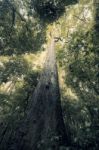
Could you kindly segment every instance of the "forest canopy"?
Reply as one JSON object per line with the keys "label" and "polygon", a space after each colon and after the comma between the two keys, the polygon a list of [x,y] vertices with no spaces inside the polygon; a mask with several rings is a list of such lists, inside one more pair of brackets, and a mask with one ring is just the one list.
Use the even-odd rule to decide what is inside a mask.
{"label": "forest canopy", "polygon": [[[99,7],[98,0],[95,1],[91,0],[0,0],[0,150],[10,150],[17,146],[19,147],[13,150],[22,150],[20,147],[27,144],[26,150],[31,150],[30,141],[34,141],[39,150],[61,150],[99,150]],[[16,140],[19,145],[13,145]],[[53,134],[53,129],[58,132]],[[35,97],[35,92],[38,93]],[[54,103],[58,100],[58,103]],[[27,135],[29,139],[25,137]],[[63,141],[65,141],[63,146]],[[26,144],[21,145],[22,143]]]}
{"label": "forest canopy", "polygon": [[63,13],[65,10],[65,6],[72,4],[77,3],[77,0],[68,0],[70,1],[66,0],[43,0],[45,1],[41,0],[32,0],[32,4],[34,8],[41,18],[46,20],[47,21],[54,21],[60,17]]}

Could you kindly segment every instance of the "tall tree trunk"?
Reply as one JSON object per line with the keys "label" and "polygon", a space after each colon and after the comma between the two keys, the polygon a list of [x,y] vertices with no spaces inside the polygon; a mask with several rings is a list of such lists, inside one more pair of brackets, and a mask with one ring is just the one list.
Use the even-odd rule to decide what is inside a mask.
{"label": "tall tree trunk", "polygon": [[58,79],[58,75],[56,62],[54,48],[54,40],[52,40],[50,45],[48,49],[47,56],[43,72],[42,73],[40,80],[34,93],[32,101],[28,108],[29,108],[28,115],[27,113],[27,117],[25,120],[21,125],[15,134],[14,136],[12,132],[12,134],[10,138],[9,139],[9,144],[6,148],[6,150],[59,150],[60,145],[68,145],[69,141],[68,141],[64,123],[62,115],[62,111],[61,107],[60,96]]}
{"label": "tall tree trunk", "polygon": [[97,43],[95,44],[99,45],[99,0],[94,0],[93,3],[94,3],[95,13],[95,27],[96,35]]}

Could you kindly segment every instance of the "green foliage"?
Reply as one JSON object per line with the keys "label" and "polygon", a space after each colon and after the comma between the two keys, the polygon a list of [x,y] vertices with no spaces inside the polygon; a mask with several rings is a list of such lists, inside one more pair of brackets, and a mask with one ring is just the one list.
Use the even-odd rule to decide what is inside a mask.
{"label": "green foliage", "polygon": [[20,58],[13,57],[15,58],[10,59],[10,61],[6,63],[2,64],[5,66],[2,67],[2,71],[0,77],[1,75],[1,82],[6,82],[10,80],[12,76],[13,77],[21,77],[22,75],[27,73],[27,70],[29,70],[29,67],[25,61],[24,59],[23,61],[23,59],[19,57]]}
{"label": "green foliage", "polygon": [[[16,122],[17,122],[25,116],[26,111],[28,104],[30,101],[33,93],[38,82],[38,78],[40,71],[39,69],[34,70],[32,62],[28,63],[27,61],[24,57],[27,55],[34,53],[41,50],[41,47],[44,42],[46,42],[46,37],[45,35],[46,31],[46,27],[39,19],[36,15],[31,17],[28,13],[29,9],[29,3],[26,1],[23,2],[23,6],[19,1],[1,0],[3,1],[0,1],[0,123],[5,121],[5,124],[8,124],[9,121],[13,122],[14,126]],[[24,15],[20,13],[21,9],[18,5],[20,3],[26,14]]]}
{"label": "green foliage", "polygon": [[65,10],[65,6],[68,5],[72,4],[73,2],[73,4],[77,2],[77,0],[33,0],[33,3],[32,1],[34,8],[41,18],[48,22],[52,22],[59,18],[63,13]]}
{"label": "green foliage", "polygon": [[[31,19],[29,18],[32,16],[28,16],[28,17],[27,21],[20,13],[18,9],[18,8],[14,7],[17,5],[13,3],[8,2],[10,1],[3,1],[1,2],[0,17],[0,53],[1,55],[5,55],[22,54],[28,52],[35,52],[39,50],[42,45],[46,40],[45,34],[46,30],[46,26],[40,22],[40,21],[36,16]],[[13,20],[13,10],[14,8],[15,18],[14,23],[12,22]],[[28,12],[28,10],[24,10],[27,12]]]}
{"label": "green foliage", "polygon": [[[62,65],[62,67],[66,69],[66,73],[65,84],[70,88],[74,90],[78,98],[78,100],[70,100],[70,98],[63,97],[64,102],[63,106],[64,114],[66,120],[66,124],[68,124],[70,133],[69,133],[71,136],[73,141],[73,145],[76,144],[83,149],[90,148],[94,149],[94,146],[97,150],[99,141],[98,139],[99,133],[98,125],[99,123],[99,96],[98,98],[99,90],[99,78],[98,73],[99,75],[98,69],[99,65],[98,67],[99,62],[97,45],[94,42],[96,37],[96,33],[92,28],[91,30],[86,32],[87,31],[78,30],[72,34],[71,33],[71,38],[70,42],[67,47],[68,51],[68,56],[69,57],[65,58],[67,56],[66,51],[66,49],[61,56],[57,58],[59,58]],[[62,58],[68,60],[66,61],[61,61]],[[60,58],[62,55],[61,59]]]}
{"label": "green foliage", "polygon": [[[80,4],[74,8],[75,10],[73,13],[73,7],[69,8],[67,18],[65,15],[60,19],[64,22],[62,23],[60,22],[61,29],[62,35],[65,41],[64,43],[62,42],[63,46],[58,50],[57,59],[58,59],[60,68],[65,72],[62,76],[62,81],[64,81],[61,86],[63,86],[61,90],[62,96],[62,101],[63,113],[66,127],[69,139],[71,140],[71,144],[70,149],[81,149],[86,150],[84,149],[98,150],[99,146],[99,138],[98,140],[99,134],[99,70],[99,41],[98,43],[99,36],[99,32],[97,26],[99,27],[97,20],[94,16],[93,11],[91,8],[93,8],[93,5],[88,3],[93,1],[88,1],[84,0],[86,1],[80,1]],[[89,10],[89,13],[91,13],[91,18],[90,20],[85,22],[80,20],[84,10],[85,9],[85,5],[90,6]],[[79,19],[75,19],[72,15],[76,15]],[[95,20],[94,24],[91,19]],[[70,18],[68,17],[70,14]],[[86,17],[85,15],[85,19],[86,21]],[[79,11],[82,10],[81,12]]]}
{"label": "green foliage", "polygon": [[[41,50],[41,47],[44,42],[46,42],[46,23],[51,23],[59,18],[65,11],[65,6],[72,4],[77,2],[77,0],[31,0],[31,3],[26,0],[22,3],[25,8],[25,12],[29,15],[21,15],[16,1],[10,4],[8,0],[2,0],[0,3],[0,58],[3,58],[0,61],[0,126],[3,121],[7,125],[10,121],[13,125],[10,124],[11,128],[15,127],[19,120],[20,120],[25,116],[28,104],[30,103],[33,93],[38,82],[38,79],[40,74],[40,70],[34,70],[33,64],[27,62],[24,58],[25,54],[34,53]],[[99,30],[98,26],[97,15],[94,25],[91,24],[92,28],[88,28],[90,20],[86,19],[82,20],[81,16],[86,7],[84,7],[85,4],[89,5],[90,0],[81,0],[78,6],[79,10],[77,10],[77,5],[73,11],[73,7],[69,8],[59,23],[62,31],[62,35],[65,40],[62,47],[57,49],[57,58],[59,62],[60,67],[64,70],[65,74],[63,78],[66,87],[72,90],[76,96],[76,100],[72,97],[65,95],[66,90],[62,90],[62,100],[63,113],[66,126],[66,130],[68,134],[68,137],[71,143],[70,147],[60,147],[60,150],[79,149],[87,149],[98,150],[99,146],[99,80],[99,56]],[[58,136],[54,137],[49,131],[49,136],[48,143],[45,141],[41,141],[42,142],[37,145],[43,149],[43,144],[46,142],[46,149],[51,147],[51,142],[53,141],[57,142]],[[81,9],[82,10],[76,18],[71,16],[76,14]],[[71,33],[69,33],[73,26],[75,30]],[[70,20],[69,21],[68,16],[70,16]],[[94,8],[92,5],[90,7]],[[77,27],[75,24],[76,21]]]}
{"label": "green foliage", "polygon": [[[95,32],[91,31],[87,33],[85,33],[79,32],[77,35],[77,33],[73,35],[73,37],[69,46],[69,50],[73,53],[74,57],[74,59],[69,66],[69,71],[71,75],[72,80],[70,79],[73,83],[74,78],[77,78],[77,83],[78,85],[74,84],[75,85],[79,87],[79,81],[84,82],[81,84],[83,84],[87,82],[87,86],[88,88],[92,88],[96,94],[98,94],[97,91],[99,90],[98,83],[98,71],[97,73],[98,66],[98,62],[99,62],[97,53],[97,49],[95,48],[96,44],[95,46],[93,42],[94,35],[93,37],[94,33]],[[75,36],[76,34],[76,38]]]}
{"label": "green foliage", "polygon": [[29,101],[31,100],[32,94],[38,82],[39,71],[33,71],[31,67],[25,60],[20,57],[16,58],[15,56],[12,60],[11,58],[10,61],[5,63],[2,68],[0,74],[0,80],[1,86],[6,85],[8,82],[8,86],[6,87],[4,93],[1,89],[0,96],[0,101],[1,105],[0,106],[1,110],[0,117],[3,117],[3,115],[6,120],[7,118],[5,117],[12,117],[16,115],[15,119],[20,118],[21,116],[23,117],[26,111]]}

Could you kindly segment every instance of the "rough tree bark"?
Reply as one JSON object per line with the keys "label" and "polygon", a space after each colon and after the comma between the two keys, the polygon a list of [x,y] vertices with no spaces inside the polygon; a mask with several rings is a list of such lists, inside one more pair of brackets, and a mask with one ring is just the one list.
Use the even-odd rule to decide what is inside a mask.
{"label": "rough tree bark", "polygon": [[93,1],[95,9],[95,29],[97,36],[96,34],[97,38],[97,43],[95,44],[99,45],[98,39],[99,35],[99,0],[94,0],[96,1]]}
{"label": "rough tree bark", "polygon": [[52,40],[50,45],[48,49],[47,55],[43,71],[39,82],[35,91],[33,95],[32,101],[28,108],[29,108],[27,115],[27,118],[23,122],[17,130],[16,128],[15,134],[11,133],[9,138],[9,142],[8,140],[6,148],[2,147],[2,150],[51,150],[59,150],[60,145],[68,145],[69,141],[68,140],[66,131],[63,119],[61,106],[60,97],[57,68],[55,56],[54,47],[54,40]]}

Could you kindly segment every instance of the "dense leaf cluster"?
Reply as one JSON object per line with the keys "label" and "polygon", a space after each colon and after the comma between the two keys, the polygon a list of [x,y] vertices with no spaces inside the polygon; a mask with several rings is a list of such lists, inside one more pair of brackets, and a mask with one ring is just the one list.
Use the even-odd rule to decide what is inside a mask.
{"label": "dense leaf cluster", "polygon": [[73,3],[73,4],[77,2],[77,0],[33,0],[32,3],[34,8],[41,18],[49,22],[55,21],[57,19],[62,15],[65,10],[65,6],[66,6]]}
{"label": "dense leaf cluster", "polygon": [[[98,138],[99,134],[99,56],[98,58],[99,52],[99,44],[98,40],[99,38],[99,34],[97,26],[99,27],[97,20],[96,19],[93,26],[91,20],[89,25],[87,21],[84,28],[84,22],[80,20],[79,24],[83,26],[83,28],[75,27],[75,29],[72,33],[68,33],[69,39],[68,37],[67,42],[62,50],[59,51],[58,57],[60,65],[65,71],[64,81],[67,89],[68,88],[72,93],[71,97],[69,92],[66,97],[66,89],[62,89],[64,94],[63,95],[62,94],[64,103],[63,104],[64,116],[67,126],[69,132],[68,133],[72,142],[71,142],[73,146],[78,145],[79,149],[84,149],[82,150],[88,149],[97,150],[99,146],[99,142]],[[90,23],[92,27],[88,28]],[[65,33],[63,34],[65,38]],[[75,20],[74,18],[71,20]]]}
{"label": "dense leaf cluster", "polygon": [[[0,124],[5,120],[6,124],[9,119],[13,118],[12,123],[14,118],[17,122],[17,119],[23,117],[25,113],[26,107],[27,109],[27,104],[30,99],[35,88],[37,83],[37,78],[39,74],[40,70],[39,69],[35,71],[33,69],[32,63],[28,63],[24,57],[29,55],[29,56],[36,52],[40,50],[42,45],[45,41],[45,31],[46,27],[42,25],[40,21],[36,16],[31,19],[30,18],[31,16],[26,15],[26,16],[20,13],[21,8],[18,7],[17,3],[19,2],[7,0],[4,0],[0,1]],[[28,8],[29,6],[26,2],[26,8],[23,8],[27,15],[28,13]],[[26,0],[25,2],[24,0],[23,7],[25,4]],[[27,19],[24,18],[26,17]]]}

